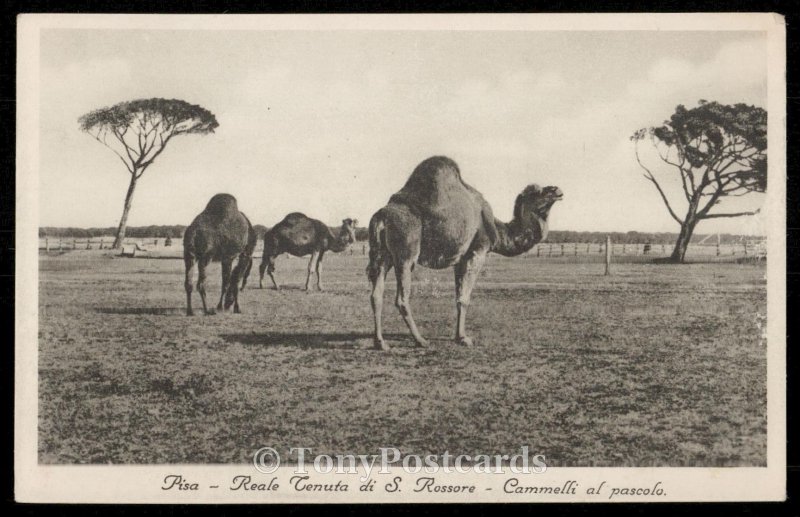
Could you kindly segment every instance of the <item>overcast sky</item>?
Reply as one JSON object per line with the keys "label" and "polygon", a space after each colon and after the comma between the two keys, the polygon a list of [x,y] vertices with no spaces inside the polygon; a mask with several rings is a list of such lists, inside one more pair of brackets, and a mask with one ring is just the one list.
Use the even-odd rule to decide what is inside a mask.
{"label": "overcast sky", "polygon": [[[483,193],[500,219],[510,219],[515,195],[530,183],[559,186],[566,195],[551,213],[551,229],[601,231],[678,231],[652,185],[641,176],[629,137],[637,128],[662,123],[679,103],[694,107],[699,99],[753,104],[766,108],[766,37],[760,32],[487,32],[113,31],[43,30],[41,46],[40,222],[42,226],[116,226],[130,175],[115,155],[77,127],[77,118],[90,110],[126,100],[153,97],[178,98],[205,107],[216,115],[220,126],[213,135],[174,138],[138,183],[128,225],[188,224],[215,192],[231,192],[253,222],[270,226],[294,210],[333,224],[352,216],[362,224],[402,186],[415,166],[430,155],[445,154],[459,163],[464,179]],[[703,221],[697,232],[762,233],[758,217]],[[757,194],[722,202],[732,210],[759,207],[764,197]],[[678,201],[677,178],[664,171],[663,177]]]}

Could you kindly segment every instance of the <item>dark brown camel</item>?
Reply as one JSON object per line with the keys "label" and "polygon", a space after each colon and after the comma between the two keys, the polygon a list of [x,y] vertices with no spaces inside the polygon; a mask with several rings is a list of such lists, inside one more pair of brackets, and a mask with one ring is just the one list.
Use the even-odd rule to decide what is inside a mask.
{"label": "dark brown camel", "polygon": [[388,204],[373,215],[369,225],[370,258],[367,273],[372,285],[371,303],[374,315],[376,348],[388,349],[382,335],[381,319],[385,276],[391,268],[395,268],[397,283],[396,305],[419,347],[428,344],[416,328],[410,309],[411,275],[415,262],[435,270],[453,266],[455,271],[457,318],[455,338],[461,345],[473,344],[465,331],[466,308],[469,304],[471,293],[488,252],[492,251],[507,256],[515,256],[529,250],[548,235],[547,219],[552,205],[564,196],[556,186],[541,187],[534,184],[527,187],[516,198],[513,221],[504,223],[494,218],[491,208],[479,192],[465,183],[455,162],[445,157],[432,157],[419,164],[403,188],[391,197]]}
{"label": "dark brown camel", "polygon": [[311,254],[305,286],[308,292],[312,273],[316,272],[318,289],[322,291],[321,280],[321,263],[325,251],[342,252],[355,241],[355,228],[358,220],[350,219],[344,219],[338,236],[334,236],[329,227],[319,220],[311,219],[301,213],[296,212],[289,214],[279,223],[266,232],[264,236],[264,249],[259,270],[260,275],[259,282],[260,288],[264,288],[263,281],[265,272],[268,273],[275,289],[280,290],[274,276],[276,258],[283,253],[288,253],[294,256],[301,257]]}
{"label": "dark brown camel", "polygon": [[[196,217],[184,234],[185,286],[187,301],[187,315],[193,315],[191,299],[194,264],[198,265],[197,289],[200,294],[205,314],[215,314],[207,308],[205,287],[206,269],[210,261],[220,261],[222,268],[222,290],[217,310],[228,310],[232,304],[235,313],[240,313],[238,298],[238,283],[240,278],[246,278],[252,262],[252,256],[257,240],[257,234],[247,217],[238,210],[236,198],[228,194],[217,194],[211,198],[203,212]],[[233,261],[238,258],[236,266],[232,271]]]}

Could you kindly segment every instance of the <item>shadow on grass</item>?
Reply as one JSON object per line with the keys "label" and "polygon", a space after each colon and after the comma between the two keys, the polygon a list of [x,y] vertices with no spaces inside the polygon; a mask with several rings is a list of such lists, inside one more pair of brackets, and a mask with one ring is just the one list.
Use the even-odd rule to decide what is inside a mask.
{"label": "shadow on grass", "polygon": [[103,307],[94,309],[99,313],[106,314],[146,315],[185,315],[186,308],[181,308],[145,307],[130,307],[108,308],[101,308]]}
{"label": "shadow on grass", "polygon": [[[247,345],[272,346],[292,346],[309,349],[359,349],[372,347],[372,333],[298,333],[276,332],[265,332],[267,333],[243,334],[224,334],[220,336],[226,343],[237,343]],[[393,341],[406,341],[410,336],[403,334],[384,334],[385,339]]]}

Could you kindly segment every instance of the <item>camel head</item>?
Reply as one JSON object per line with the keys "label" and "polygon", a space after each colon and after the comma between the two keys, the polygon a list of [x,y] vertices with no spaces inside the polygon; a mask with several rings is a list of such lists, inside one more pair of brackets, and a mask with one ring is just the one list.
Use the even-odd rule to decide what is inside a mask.
{"label": "camel head", "polygon": [[547,186],[543,188],[536,184],[531,184],[524,189],[518,196],[515,203],[514,214],[515,218],[525,219],[527,214],[532,213],[542,219],[546,220],[553,204],[563,198],[563,193],[557,186]]}
{"label": "camel head", "polygon": [[355,231],[358,220],[347,218],[342,221],[342,225],[337,238],[337,244],[336,248],[341,251],[342,251],[352,244],[356,242]]}

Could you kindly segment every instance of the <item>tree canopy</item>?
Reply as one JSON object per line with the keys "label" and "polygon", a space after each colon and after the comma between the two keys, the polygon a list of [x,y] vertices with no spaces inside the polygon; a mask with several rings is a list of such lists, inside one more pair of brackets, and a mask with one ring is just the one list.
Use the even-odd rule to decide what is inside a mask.
{"label": "tree canopy", "polygon": [[117,154],[131,174],[140,176],[161,152],[172,137],[183,134],[203,134],[212,133],[219,125],[214,115],[203,107],[175,99],[150,98],[122,102],[110,107],[106,107],[84,114],[79,120],[80,129],[90,134]]}

